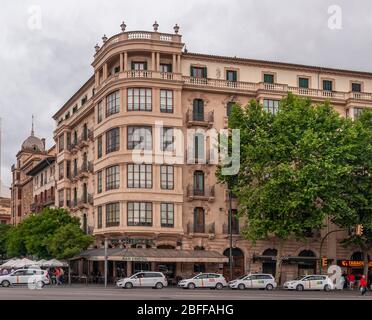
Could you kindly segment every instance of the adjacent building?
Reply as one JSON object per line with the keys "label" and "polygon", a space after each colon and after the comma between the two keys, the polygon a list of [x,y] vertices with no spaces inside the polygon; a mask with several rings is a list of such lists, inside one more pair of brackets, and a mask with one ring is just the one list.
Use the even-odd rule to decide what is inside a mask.
{"label": "adjacent building", "polygon": [[[12,211],[18,221],[42,199],[52,194],[53,182],[43,173],[55,160],[55,205],[70,210],[71,214],[80,218],[83,230],[95,236],[95,248],[81,254],[76,272],[88,274],[103,274],[103,246],[106,239],[109,247],[109,273],[113,277],[142,270],[167,270],[173,277],[189,275],[201,271],[217,271],[228,275],[229,229],[229,194],[225,186],[218,184],[215,176],[216,166],[209,157],[211,140],[199,135],[204,129],[226,129],[229,113],[234,103],[246,104],[252,99],[257,99],[267,112],[278,112],[280,99],[289,92],[312,99],[315,103],[328,100],[342,116],[356,118],[363,108],[372,108],[372,73],[334,69],[292,64],[186,52],[177,24],[172,34],[158,32],[158,23],[154,23],[154,32],[140,31],[127,31],[123,22],[121,32],[109,38],[103,37],[102,47],[97,45],[92,65],[92,75],[54,115],[56,126],[54,137],[56,144],[55,157],[49,157],[41,140],[31,135],[17,157],[17,166],[13,168]],[[236,219],[237,202],[235,197],[232,201],[234,217],[232,225],[233,239],[233,269],[234,277],[249,271],[275,272],[276,239],[260,241],[254,245],[240,236],[239,231],[246,221]],[[283,281],[296,275],[316,272],[321,237],[334,228],[330,223],[324,231],[311,233],[305,242],[288,241],[283,249],[287,258],[283,266]],[[191,129],[195,129],[192,148],[185,144],[184,160],[192,152],[196,163],[158,163],[155,158],[157,150],[174,153],[175,131],[180,131],[187,137]],[[323,252],[332,261],[347,260],[359,254],[352,248],[346,249],[338,245],[343,233],[335,233],[328,237]],[[139,145],[154,156],[148,162],[140,164],[133,160],[133,152]],[[41,180],[48,181],[47,188],[41,184]],[[157,122],[162,122],[162,129],[157,129]],[[26,171],[29,175],[19,174]]]}
{"label": "adjacent building", "polygon": [[11,199],[9,198],[0,197],[0,224],[10,224],[11,222],[11,211],[10,207]]}

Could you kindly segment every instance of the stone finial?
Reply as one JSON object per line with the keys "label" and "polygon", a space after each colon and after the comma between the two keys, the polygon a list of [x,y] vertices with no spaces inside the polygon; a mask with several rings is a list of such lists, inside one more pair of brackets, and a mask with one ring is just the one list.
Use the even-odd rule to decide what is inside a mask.
{"label": "stone finial", "polygon": [[106,43],[108,39],[105,34],[102,38],[104,44],[105,43]]}
{"label": "stone finial", "polygon": [[174,27],[174,30],[175,34],[178,34],[180,28],[177,23]]}
{"label": "stone finial", "polygon": [[155,23],[153,25],[154,31],[157,32],[159,27],[159,25],[156,20]]}
{"label": "stone finial", "polygon": [[184,48],[184,53],[188,53],[188,48],[187,50],[186,44]]}
{"label": "stone finial", "polygon": [[100,49],[100,47],[97,43],[95,46],[95,50],[97,53]]}
{"label": "stone finial", "polygon": [[127,26],[124,21],[123,21],[121,25],[120,25],[122,32],[125,32]]}

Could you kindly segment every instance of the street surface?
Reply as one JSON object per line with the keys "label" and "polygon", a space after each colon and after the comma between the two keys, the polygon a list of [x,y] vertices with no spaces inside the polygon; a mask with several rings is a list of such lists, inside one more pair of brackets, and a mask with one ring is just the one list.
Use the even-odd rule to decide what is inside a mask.
{"label": "street surface", "polygon": [[20,287],[4,288],[0,287],[0,300],[336,300],[372,300],[372,292],[367,292],[366,296],[361,297],[359,291],[349,291],[349,290],[330,292],[316,291],[308,291],[302,292],[278,290],[271,291],[253,290],[236,290],[224,289],[220,291],[216,290],[204,289],[187,290],[178,288],[166,288],[159,290],[148,288],[122,289],[111,286],[105,289],[103,286],[93,285],[86,286],[82,285],[73,285],[71,286],[52,287],[48,286],[40,290],[31,290],[26,286]]}

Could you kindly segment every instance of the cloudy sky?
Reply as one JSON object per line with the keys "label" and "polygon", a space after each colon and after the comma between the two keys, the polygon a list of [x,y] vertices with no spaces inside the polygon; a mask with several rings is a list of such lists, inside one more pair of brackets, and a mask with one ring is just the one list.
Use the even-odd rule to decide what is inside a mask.
{"label": "cloudy sky", "polygon": [[[2,0],[0,16],[0,116],[3,120],[2,167],[3,185],[10,185],[10,167],[22,142],[31,133],[31,114],[35,114],[36,135],[47,138],[47,145],[51,147],[54,124],[51,117],[92,73],[91,65],[95,43],[100,42],[103,34],[110,36],[120,31],[120,23],[125,20],[128,30],[151,30],[155,18],[160,25],[159,32],[173,32],[172,28],[177,22],[189,51],[332,67],[372,71],[372,1],[368,0],[311,0],[187,0],[166,0],[150,1],[136,0],[84,1],[70,0],[58,1],[26,0],[8,1]],[[342,11],[342,20],[332,21],[336,28],[329,28],[328,20],[332,14],[327,12],[331,5],[337,5]],[[40,11],[41,20],[36,19]]]}

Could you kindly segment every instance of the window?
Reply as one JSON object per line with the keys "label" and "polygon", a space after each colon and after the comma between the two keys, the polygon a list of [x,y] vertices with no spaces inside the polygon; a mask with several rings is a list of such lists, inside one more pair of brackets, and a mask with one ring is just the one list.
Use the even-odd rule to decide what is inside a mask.
{"label": "window", "polygon": [[161,138],[161,142],[160,140],[162,151],[173,151],[174,149],[174,132],[173,128],[169,128],[163,127],[162,129]]}
{"label": "window", "polygon": [[299,88],[301,88],[308,89],[309,87],[309,78],[301,77],[299,77]]}
{"label": "window", "polygon": [[64,134],[61,134],[59,137],[59,152],[62,152],[64,149]]}
{"label": "window", "polygon": [[69,133],[66,133],[67,147],[68,150],[71,150],[71,132],[67,132]]}
{"label": "window", "polygon": [[120,96],[119,91],[118,91],[111,93],[106,99],[106,117],[107,117],[114,114],[119,113],[120,109]]}
{"label": "window", "polygon": [[352,92],[361,92],[361,84],[359,83],[352,83]]}
{"label": "window", "polygon": [[59,207],[63,207],[64,205],[64,189],[60,190],[58,192],[58,197]]}
{"label": "window", "polygon": [[78,141],[78,133],[76,129],[74,132],[74,145],[76,145]]}
{"label": "window", "polygon": [[106,169],[106,191],[115,189],[119,189],[120,185],[120,173],[119,166],[117,165],[107,168]]}
{"label": "window", "polygon": [[88,128],[86,122],[83,126],[83,130],[82,135],[83,140],[86,141],[88,138]]}
{"label": "window", "polygon": [[152,203],[146,202],[128,202],[128,226],[152,226]]}
{"label": "window", "polygon": [[[232,230],[232,234],[239,234],[239,218],[237,216],[237,211],[236,209],[232,209],[232,222],[231,226]],[[230,221],[229,219],[228,225],[230,225]],[[230,232],[230,229],[229,230]]]}
{"label": "window", "polygon": [[204,101],[201,99],[194,99],[193,102],[193,121],[204,121]]}
{"label": "window", "polygon": [[141,88],[129,88],[127,92],[128,92],[128,111],[151,111],[152,109],[152,91],[151,89]]}
{"label": "window", "polygon": [[267,112],[271,112],[269,113],[276,114],[279,110],[279,101],[277,100],[264,99],[264,110]]}
{"label": "window", "polygon": [[194,155],[195,163],[197,163],[205,160],[204,143],[204,134],[202,133],[196,133],[194,137]]}
{"label": "window", "polygon": [[164,227],[174,227],[174,204],[172,203],[161,203],[161,226]]}
{"label": "window", "polygon": [[86,203],[84,204],[88,203],[88,194],[87,185],[85,182],[83,185],[83,194],[82,199],[83,203]]}
{"label": "window", "polygon": [[73,108],[72,112],[73,112],[74,115],[78,110],[78,106],[76,104]]}
{"label": "window", "polygon": [[127,145],[127,149],[130,150],[137,149],[152,150],[152,128],[150,127],[128,126]]}
{"label": "window", "polygon": [[139,165],[135,164],[128,164],[127,167],[127,184],[128,188],[152,188],[152,165],[148,164],[143,164]]}
{"label": "window", "polygon": [[333,82],[330,80],[323,80],[323,90],[326,91],[333,91]]}
{"label": "window", "polygon": [[103,151],[102,140],[102,136],[99,136],[97,139],[97,157],[99,160],[102,156]]}
{"label": "window", "polygon": [[194,210],[194,232],[197,233],[204,233],[205,231],[205,214],[204,209],[200,207],[196,207]]}
{"label": "window", "polygon": [[97,209],[97,227],[98,229],[102,228],[102,206],[98,206]]}
{"label": "window", "polygon": [[161,173],[161,189],[173,190],[174,188],[174,167],[169,165],[163,165],[160,167]]}
{"label": "window", "polygon": [[172,64],[160,64],[160,72],[167,73],[171,73],[172,71]]}
{"label": "window", "polygon": [[76,207],[77,205],[77,190],[76,186],[73,190],[74,196],[74,200],[73,198],[74,201],[73,206]]}
{"label": "window", "polygon": [[354,119],[356,119],[360,116],[364,109],[365,108],[355,107],[354,106],[353,111]]}
{"label": "window", "polygon": [[[66,175],[67,179],[71,179],[71,161],[69,160],[67,160],[66,165]],[[46,173],[45,176],[46,178]]]}
{"label": "window", "polygon": [[229,117],[232,111],[233,105],[234,107],[235,102],[228,102],[227,105],[227,117]]}
{"label": "window", "polygon": [[269,74],[265,73],[264,76],[264,83],[273,84],[274,82],[274,76],[273,74]]}
{"label": "window", "polygon": [[62,162],[58,165],[59,167],[59,180],[62,180],[64,177],[64,162]]}
{"label": "window", "polygon": [[81,101],[81,105],[83,106],[87,101],[87,96],[84,96]]}
{"label": "window", "polygon": [[[69,209],[71,206],[71,189],[66,189],[66,205]],[[53,190],[51,190],[52,196],[53,198]]]}
{"label": "window", "polygon": [[101,185],[103,185],[102,181],[103,183],[102,176],[102,171],[98,171],[100,172],[97,172],[97,193],[102,193],[103,190],[103,186]]}
{"label": "window", "polygon": [[75,162],[73,162],[74,164],[73,173],[73,177],[76,177],[78,174],[78,170],[77,166],[78,167],[77,163],[77,159],[72,160]]}
{"label": "window", "polygon": [[227,81],[236,82],[237,80],[237,71],[235,70],[227,70],[226,73],[226,79]]}
{"label": "window", "polygon": [[120,224],[120,204],[118,203],[109,203],[111,204],[106,204],[106,227],[110,227],[119,226]]}
{"label": "window", "polygon": [[190,72],[190,76],[196,78],[207,78],[207,67],[199,67],[191,66]]}
{"label": "window", "polygon": [[120,146],[119,135],[119,128],[115,128],[110,130],[106,133],[106,154],[113,152],[118,151]]}
{"label": "window", "polygon": [[44,184],[44,175],[45,174],[41,173],[40,186],[42,187]]}
{"label": "window", "polygon": [[97,123],[101,123],[103,119],[103,101],[101,101],[98,103],[97,110]]}
{"label": "window", "polygon": [[166,113],[173,113],[173,91],[171,90],[160,90],[160,111]]}
{"label": "window", "polygon": [[204,172],[202,171],[195,171],[194,174],[194,195],[199,195],[203,196],[204,194]]}
{"label": "window", "polygon": [[136,71],[140,71],[147,70],[147,62],[134,62],[134,60],[131,64],[132,70]]}

